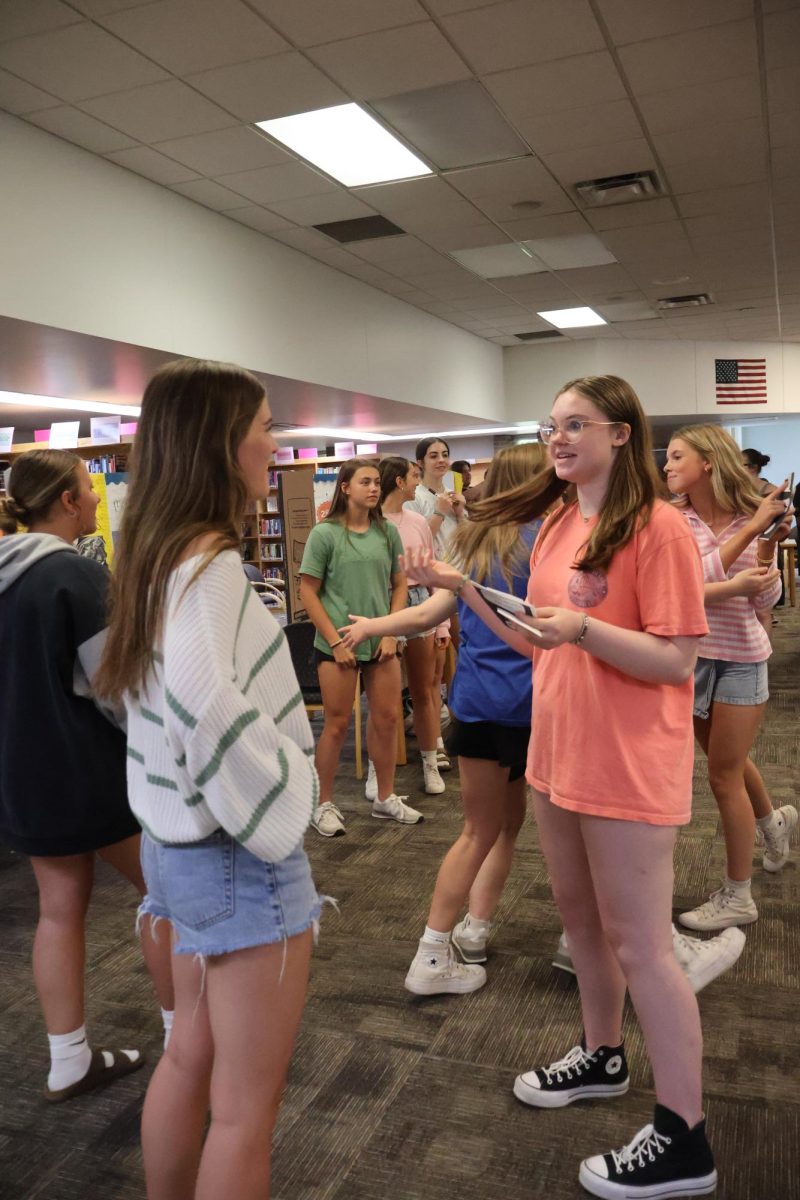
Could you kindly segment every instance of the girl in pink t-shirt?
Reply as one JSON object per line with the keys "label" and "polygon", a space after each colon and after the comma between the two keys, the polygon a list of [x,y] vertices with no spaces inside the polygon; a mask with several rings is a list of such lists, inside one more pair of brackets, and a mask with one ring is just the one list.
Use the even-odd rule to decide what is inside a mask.
{"label": "girl in pink t-shirt", "polygon": [[611,1098],[628,1090],[629,1080],[621,1029],[626,987],[641,1025],[654,1076],[657,1103],[654,1118],[624,1149],[584,1159],[578,1178],[591,1194],[607,1197],[696,1195],[713,1191],[717,1176],[705,1132],[701,1093],[702,1036],[696,998],[673,953],[671,918],[674,848],[678,827],[690,818],[693,751],[692,680],[699,638],[707,632],[699,554],[685,522],[673,507],[657,499],[659,484],[647,421],[632,386],[615,376],[575,380],[563,387],[539,432],[550,451],[553,469],[494,501],[505,520],[530,519],[561,494],[567,501],[546,521],[534,548],[528,599],[536,608],[529,635],[494,618],[469,581],[437,563],[425,576],[429,585],[453,587],[505,639],[535,660],[532,734],[528,770],[539,834],[579,983],[584,1027],[581,1041],[557,1061],[519,1076],[513,1089],[517,1098],[536,1107],[557,1108],[582,1098]]}
{"label": "girl in pink t-shirt", "polygon": [[781,593],[780,575],[774,565],[778,543],[789,533],[789,513],[768,539],[760,535],[787,510],[775,487],[762,497],[743,465],[741,452],[731,435],[715,425],[698,425],[681,428],[670,440],[665,468],[668,485],[700,549],[705,581],[705,597],[710,633],[701,641],[695,675],[694,721],[696,737],[707,756],[710,784],[720,811],[726,844],[727,876],[706,903],[678,917],[683,926],[698,930],[713,930],[755,922],[759,913],[751,895],[752,853],[757,828],[764,837],[764,869],[778,871],[788,859],[790,834],[799,817],[791,804],[774,811],[762,777],[749,757],[768,699],[767,661],[772,648],[759,616],[772,608]]}

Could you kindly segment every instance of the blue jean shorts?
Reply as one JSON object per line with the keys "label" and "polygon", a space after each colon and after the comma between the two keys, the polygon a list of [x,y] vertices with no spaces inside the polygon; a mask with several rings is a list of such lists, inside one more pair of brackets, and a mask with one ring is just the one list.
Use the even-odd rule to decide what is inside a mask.
{"label": "blue jean shorts", "polygon": [[[410,608],[416,607],[428,600],[431,594],[427,587],[419,585],[408,585],[408,592],[407,607]],[[434,628],[417,633],[405,635],[405,641],[421,639],[432,637],[435,632]]]}
{"label": "blue jean shorts", "polygon": [[177,935],[175,953],[215,956],[246,948],[280,942],[317,926],[321,904],[302,843],[285,859],[275,864],[261,861],[221,829],[197,843],[158,844],[143,832],[141,842],[141,860],[147,891],[138,914],[170,920]]}
{"label": "blue jean shorts", "polygon": [[695,670],[694,716],[703,719],[708,719],[712,703],[721,703],[742,706],[756,706],[764,703],[769,699],[767,661],[756,663],[743,663],[714,659],[698,658]]}

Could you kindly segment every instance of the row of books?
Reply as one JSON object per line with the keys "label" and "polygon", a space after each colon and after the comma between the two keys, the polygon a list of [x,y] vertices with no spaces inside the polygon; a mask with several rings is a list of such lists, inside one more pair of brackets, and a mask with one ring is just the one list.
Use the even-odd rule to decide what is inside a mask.
{"label": "row of books", "polygon": [[282,536],[282,523],[280,518],[262,518],[259,527],[260,534],[263,536]]}

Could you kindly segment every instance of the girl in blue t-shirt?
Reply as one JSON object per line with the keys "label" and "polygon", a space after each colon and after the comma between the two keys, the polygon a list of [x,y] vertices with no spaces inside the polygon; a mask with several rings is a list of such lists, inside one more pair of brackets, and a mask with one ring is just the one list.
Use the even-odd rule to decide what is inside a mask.
{"label": "girl in blue t-shirt", "polygon": [[[514,848],[525,814],[525,771],[531,719],[531,663],[507,645],[450,592],[438,591],[421,605],[378,618],[354,617],[353,624],[340,628],[346,646],[353,648],[369,637],[388,634],[409,635],[431,627],[458,610],[461,626],[461,644],[450,698],[454,719],[447,740],[448,750],[458,755],[465,827],[440,866],[424,934],[404,983],[414,994],[461,993],[475,990],[487,982],[484,967],[459,963],[452,952],[454,943],[467,964],[483,963],[494,912],[511,866]],[[450,554],[474,580],[525,598],[530,573],[529,559],[540,523],[498,525],[496,519],[482,520],[479,503],[454,536]],[[539,444],[525,444],[501,450],[489,466],[482,496],[487,497],[525,482],[547,459]],[[470,903],[465,919],[454,925],[467,897]]]}

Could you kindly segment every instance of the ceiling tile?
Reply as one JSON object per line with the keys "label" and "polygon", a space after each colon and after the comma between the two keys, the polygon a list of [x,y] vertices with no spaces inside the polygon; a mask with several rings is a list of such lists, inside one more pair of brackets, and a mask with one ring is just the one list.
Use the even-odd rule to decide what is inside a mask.
{"label": "ceiling tile", "polygon": [[617,262],[615,256],[597,236],[588,232],[560,237],[550,237],[527,240],[522,244],[552,271],[569,269],[588,268],[606,265]]}
{"label": "ceiling tile", "polygon": [[184,182],[196,178],[196,173],[182,165],[146,146],[136,146],[136,147],[107,154],[108,160],[163,185]]}
{"label": "ceiling tile", "polygon": [[[463,195],[467,197],[491,219],[502,222],[536,216],[567,212],[574,209],[574,203],[541,163],[531,156],[506,163],[494,164],[448,173],[446,180]],[[523,206],[530,201],[539,202],[535,210]]]}
{"label": "ceiling tile", "polygon": [[524,118],[517,121],[520,131],[538,155],[545,156],[550,153],[569,150],[642,137],[642,128],[630,101],[626,99],[597,104],[588,107]]}
{"label": "ceiling tile", "polygon": [[435,270],[450,262],[447,258],[422,242],[412,236],[397,236],[353,245],[351,252],[380,265],[385,265],[387,270],[393,270],[392,263],[412,265],[419,270]]}
{"label": "ceiling tile", "polygon": [[63,27],[80,21],[81,17],[72,8],[58,0],[24,0],[24,4],[16,0],[0,0],[0,42]]}
{"label": "ceiling tile", "polygon": [[550,153],[542,156],[547,166],[566,187],[585,180],[651,169],[656,165],[649,144],[643,138],[623,141],[576,150]]}
{"label": "ceiling tile", "polygon": [[372,99],[467,78],[470,72],[467,66],[431,21],[318,46],[309,51],[309,56],[341,86],[347,90],[357,99]]}
{"label": "ceiling tile", "polygon": [[606,231],[602,235],[605,242],[623,262],[649,257],[654,246],[658,247],[659,252],[675,250],[686,254],[690,249],[681,221],[673,220],[653,225],[646,225]]}
{"label": "ceiling tile", "polygon": [[563,58],[584,52],[602,49],[604,45],[603,36],[592,14],[588,0],[508,0],[503,3],[442,18],[443,24],[456,46],[479,74]]}
{"label": "ceiling tile", "polygon": [[709,81],[637,97],[649,132],[653,135],[663,134],[678,130],[701,130],[706,123],[743,120],[760,116],[762,107],[760,83],[757,73],[718,80]]}
{"label": "ceiling tile", "polygon": [[539,274],[540,275],[493,280],[497,287],[506,294],[514,297],[530,309],[543,310],[561,307],[574,307],[581,298],[570,288],[553,275]]}
{"label": "ceiling tile", "polygon": [[60,100],[14,76],[5,71],[0,70],[0,109],[15,115],[37,111],[50,107],[55,107],[61,104]]}
{"label": "ceiling tile", "polygon": [[684,217],[704,216],[718,214],[723,215],[748,214],[759,220],[768,211],[770,199],[767,186],[763,183],[754,183],[741,186],[718,188],[677,196],[675,202]]}
{"label": "ceiling tile", "polygon": [[223,176],[221,182],[257,204],[262,204],[305,196],[338,191],[337,186],[332,181],[300,163],[290,163]]}
{"label": "ceiling tile", "polygon": [[430,232],[428,239],[437,249],[447,252],[457,249],[473,248],[497,243],[503,241],[503,234],[496,225],[487,221],[472,225],[454,224],[446,223]]}
{"label": "ceiling tile", "polygon": [[126,9],[153,4],[153,0],[70,0],[71,6],[88,16],[96,17]]}
{"label": "ceiling tile", "polygon": [[455,13],[488,6],[504,2],[504,0],[427,0],[427,7],[438,16],[445,16]]}
{"label": "ceiling tile", "polygon": [[783,112],[771,115],[769,127],[770,135],[770,142],[772,146],[781,148],[786,147],[800,148],[800,122],[798,122],[796,114]]}
{"label": "ceiling tile", "polygon": [[498,245],[452,252],[454,257],[466,268],[486,278],[497,278],[538,273],[546,270],[545,264],[531,253],[526,253],[518,243],[503,243]]}
{"label": "ceiling tile", "polygon": [[145,7],[130,9],[98,18],[106,28],[175,74],[184,75],[289,49],[287,42],[239,0],[159,0]]}
{"label": "ceiling tile", "polygon": [[590,301],[600,298],[606,299],[621,294],[625,296],[635,290],[638,294],[626,269],[618,263],[609,264],[585,268],[575,268],[557,271],[556,277],[560,283],[569,288],[575,293]]}
{"label": "ceiling tile", "polygon": [[798,46],[800,46],[800,7],[795,7],[784,11],[767,15],[764,20],[764,48],[767,70],[786,67],[797,69]]}
{"label": "ceiling tile", "polygon": [[219,176],[291,162],[290,157],[256,130],[248,127],[237,127],[159,142],[157,148],[161,152],[206,176]]}
{"label": "ceiling tile", "polygon": [[752,0],[672,0],[668,3],[647,4],[637,0],[599,0],[599,8],[614,40],[618,46],[715,25],[749,17],[752,13]]}
{"label": "ceiling tile", "polygon": [[236,124],[235,119],[178,80],[170,80],[83,101],[79,107],[122,130],[137,140],[146,143],[159,142],[226,128]]}
{"label": "ceiling tile", "polygon": [[453,168],[511,158],[528,153],[528,149],[504,118],[493,101],[478,81],[473,79],[405,93],[372,102],[373,106],[386,122],[431,162],[441,169]]}
{"label": "ceiling tile", "polygon": [[384,215],[397,219],[402,225],[405,213],[413,212],[429,221],[446,220],[462,220],[470,225],[480,221],[480,215],[468,201],[444,181],[436,177],[427,177],[398,183],[379,184],[353,189],[353,193]]}
{"label": "ceiling tile", "polygon": [[676,214],[672,199],[665,197],[627,204],[613,205],[607,208],[586,209],[583,214],[588,222],[598,231],[626,228],[631,226],[653,224],[673,219]]}
{"label": "ceiling tile", "polygon": [[173,185],[172,190],[177,192],[205,206],[218,211],[224,211],[248,206],[247,200],[241,196],[209,179],[199,180]]}
{"label": "ceiling tile", "polygon": [[295,44],[301,47],[307,47],[380,31],[425,20],[428,14],[416,0],[335,0],[301,0],[251,0],[252,7],[277,26],[280,31]]}
{"label": "ceiling tile", "polygon": [[622,47],[619,53],[624,70],[636,94],[642,96],[683,86],[756,73],[758,69],[755,22],[751,19]]}
{"label": "ceiling tile", "polygon": [[249,206],[245,208],[233,210],[227,215],[232,219],[262,233],[271,234],[277,231],[289,229],[293,223],[260,206]]}
{"label": "ceiling tile", "polygon": [[133,88],[167,78],[166,72],[88,21],[55,31],[22,38],[0,45],[0,65],[32,84],[60,97],[64,101],[73,102],[121,89]]}
{"label": "ceiling tile", "polygon": [[374,211],[351,194],[343,190],[320,195],[275,202],[271,206],[273,211],[301,226],[308,226],[374,215]]}
{"label": "ceiling tile", "polygon": [[766,178],[766,160],[760,156],[720,154],[690,163],[677,164],[670,167],[668,171],[669,182],[673,191],[677,194],[756,182]]}
{"label": "ceiling tile", "polygon": [[136,145],[131,139],[92,117],[74,108],[68,107],[49,108],[29,116],[25,119],[43,129],[95,153],[102,154]]}
{"label": "ceiling tile", "polygon": [[767,84],[770,114],[788,111],[796,112],[800,107],[800,73],[796,67],[789,67],[767,72]]}
{"label": "ceiling tile", "polygon": [[533,215],[512,220],[501,222],[503,230],[516,241],[523,241],[536,238],[546,238],[582,234],[590,232],[581,214],[577,212],[571,212],[546,216]]}
{"label": "ceiling tile", "polygon": [[499,102],[504,112],[514,121],[556,112],[562,112],[626,98],[625,87],[610,54],[605,50],[521,68],[485,75],[483,83]]}
{"label": "ceiling tile", "polygon": [[188,76],[188,83],[242,120],[252,122],[285,116],[347,102],[350,98],[300,53],[288,52],[224,67]]}
{"label": "ceiling tile", "polygon": [[763,121],[760,117],[721,123],[699,121],[694,128],[657,135],[654,140],[657,153],[668,171],[674,165],[693,162],[710,156],[737,155],[747,154],[765,159],[767,145]]}

